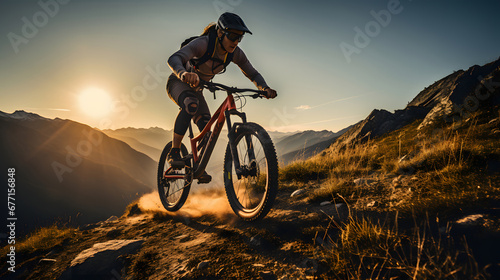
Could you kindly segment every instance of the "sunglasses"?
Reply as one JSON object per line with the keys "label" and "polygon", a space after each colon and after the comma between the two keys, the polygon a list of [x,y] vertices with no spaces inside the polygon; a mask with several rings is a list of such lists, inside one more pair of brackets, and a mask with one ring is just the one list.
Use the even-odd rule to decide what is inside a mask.
{"label": "sunglasses", "polygon": [[234,42],[236,41],[241,42],[242,38],[243,38],[244,34],[239,34],[228,31],[227,32],[226,30],[225,35],[230,41]]}

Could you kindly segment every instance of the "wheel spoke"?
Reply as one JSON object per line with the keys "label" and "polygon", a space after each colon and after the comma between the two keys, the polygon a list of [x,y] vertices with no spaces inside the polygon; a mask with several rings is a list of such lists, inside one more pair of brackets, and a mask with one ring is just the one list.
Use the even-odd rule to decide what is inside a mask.
{"label": "wheel spoke", "polygon": [[271,140],[262,128],[255,124],[249,123],[244,125],[239,130],[235,136],[235,141],[236,153],[239,157],[240,170],[241,174],[240,179],[236,174],[236,169],[229,145],[226,151],[225,164],[225,169],[227,173],[234,172],[224,177],[226,190],[230,204],[235,213],[242,218],[249,221],[261,218],[267,214],[275,198],[277,189],[277,161],[275,151]]}
{"label": "wheel spoke", "polygon": [[[166,210],[171,211],[176,211],[185,203],[190,186],[190,175],[188,167],[178,170],[171,169],[167,161],[167,156],[172,144],[170,143],[165,147],[160,159],[158,171],[158,191],[161,201]],[[182,156],[187,156],[187,151],[183,144],[181,150]],[[172,175],[182,178],[174,179],[169,179],[165,178],[165,175]]]}
{"label": "wheel spoke", "polygon": [[[241,168],[246,168],[247,176],[238,180],[236,176],[233,180],[233,186],[235,193],[237,199],[244,209],[249,209],[255,208],[259,204],[265,193],[265,187],[259,186],[261,173],[260,173],[262,169],[266,170],[265,166],[261,166],[261,162],[265,162],[265,156],[263,152],[263,148],[258,138],[254,135],[250,135],[250,141],[247,142],[247,138],[244,136],[240,138],[237,144],[237,152],[239,156],[240,164]],[[250,149],[252,149],[255,157],[256,170],[251,170],[252,167],[250,159]],[[248,173],[252,171],[255,172],[255,176],[250,177]],[[262,188],[264,191],[259,189]]]}

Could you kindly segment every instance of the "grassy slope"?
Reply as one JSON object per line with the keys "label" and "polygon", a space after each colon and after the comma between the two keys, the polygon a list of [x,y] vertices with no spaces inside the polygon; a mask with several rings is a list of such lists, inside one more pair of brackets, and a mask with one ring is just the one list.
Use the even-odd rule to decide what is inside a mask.
{"label": "grassy slope", "polygon": [[[459,279],[482,279],[489,275],[482,270],[487,263],[492,265],[487,272],[498,273],[498,256],[494,260],[480,248],[475,251],[469,248],[464,235],[451,230],[452,222],[465,215],[479,212],[483,213],[497,209],[500,199],[500,177],[498,167],[500,160],[500,146],[498,141],[500,134],[500,111],[498,107],[489,111],[475,114],[462,122],[451,125],[439,124],[418,131],[419,121],[379,138],[347,147],[333,145],[318,156],[305,161],[297,161],[280,169],[280,179],[289,185],[297,187],[308,181],[318,181],[317,187],[308,193],[310,202],[329,200],[347,203],[353,213],[365,213],[363,216],[352,214],[347,221],[329,226],[333,234],[330,240],[333,245],[326,257],[331,261],[333,274],[344,279],[355,279],[367,277],[385,279],[394,276],[413,279],[445,279],[455,277]],[[481,239],[483,235],[496,236],[488,246],[498,247],[499,223],[497,217],[487,221],[477,232],[469,232],[467,237],[473,240]],[[368,179],[358,185],[353,182],[357,178]],[[372,217],[383,216],[387,219],[383,223]],[[483,263],[478,266],[476,259],[480,259]],[[472,251],[479,256],[474,257]]]}

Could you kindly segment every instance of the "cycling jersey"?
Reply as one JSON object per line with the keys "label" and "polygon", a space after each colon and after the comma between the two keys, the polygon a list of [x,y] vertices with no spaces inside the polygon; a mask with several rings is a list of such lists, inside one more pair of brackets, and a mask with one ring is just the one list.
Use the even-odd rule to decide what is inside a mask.
{"label": "cycling jersey", "polygon": [[[217,74],[224,70],[224,64],[227,54],[223,57],[220,57],[216,50],[214,53],[214,59],[210,59],[204,63],[200,65],[195,69],[189,60],[199,58],[203,56],[207,50],[209,40],[208,36],[200,36],[190,42],[168,58],[168,64],[176,76],[180,79],[183,72],[195,72],[202,80],[209,81]],[[237,46],[233,54],[232,62],[238,65],[244,75],[252,81],[258,88],[262,90],[268,87],[262,75],[255,69],[247,58],[244,52]]]}

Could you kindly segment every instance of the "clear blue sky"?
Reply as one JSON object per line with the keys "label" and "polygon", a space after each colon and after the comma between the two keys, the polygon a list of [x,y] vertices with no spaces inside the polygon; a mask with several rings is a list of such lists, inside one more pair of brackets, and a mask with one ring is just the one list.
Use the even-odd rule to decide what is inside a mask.
{"label": "clear blue sky", "polygon": [[[500,57],[500,38],[498,28],[499,1],[425,1],[421,0],[347,1],[282,1],[216,0],[192,1],[44,0],[38,1],[0,0],[0,111],[11,112],[21,109],[52,118],[57,117],[71,119],[101,128],[140,127],[159,126],[171,130],[178,108],[165,94],[165,77],[170,71],[165,62],[185,38],[199,34],[207,24],[216,20],[221,12],[229,10],[240,15],[254,34],[245,36],[240,46],[270,85],[278,91],[279,97],[273,100],[248,100],[245,109],[250,119],[272,130],[292,131],[309,129],[337,131],[364,118],[375,108],[393,110],[402,108],[425,87],[456,70],[465,69],[475,64],[483,65]],[[88,87],[103,89],[114,101],[115,109],[106,115],[97,117],[85,112],[78,100],[79,95]],[[215,81],[243,87],[254,87],[233,64],[225,74],[216,77]],[[223,96],[214,101],[210,93],[205,94],[211,110],[215,111]]]}

